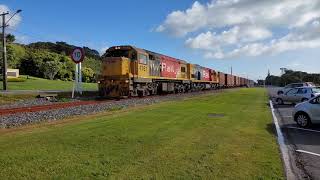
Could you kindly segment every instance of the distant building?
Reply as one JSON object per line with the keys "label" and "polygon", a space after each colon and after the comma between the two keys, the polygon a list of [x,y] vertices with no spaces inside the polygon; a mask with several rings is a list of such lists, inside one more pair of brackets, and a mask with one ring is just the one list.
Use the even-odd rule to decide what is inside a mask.
{"label": "distant building", "polygon": [[7,69],[7,77],[10,78],[18,78],[19,76],[19,69]]}

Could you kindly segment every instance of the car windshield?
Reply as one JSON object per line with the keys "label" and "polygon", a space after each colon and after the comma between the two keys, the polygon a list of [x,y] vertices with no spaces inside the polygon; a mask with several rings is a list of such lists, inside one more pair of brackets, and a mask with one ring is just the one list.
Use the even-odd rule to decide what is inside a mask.
{"label": "car windshield", "polygon": [[320,87],[314,87],[316,88],[312,88],[312,91],[315,93],[320,93]]}

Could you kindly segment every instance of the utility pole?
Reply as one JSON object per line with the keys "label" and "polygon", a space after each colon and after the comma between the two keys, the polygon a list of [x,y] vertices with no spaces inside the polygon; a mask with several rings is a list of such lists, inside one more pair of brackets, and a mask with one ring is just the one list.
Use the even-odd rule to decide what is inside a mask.
{"label": "utility pole", "polygon": [[10,13],[8,12],[0,14],[1,17],[2,15],[2,37],[3,53],[3,68],[2,66],[3,74],[3,90],[7,91],[7,63],[6,46],[6,40],[5,29],[8,25],[8,23],[14,16],[22,11],[23,10],[19,9],[6,21],[6,15],[7,15]]}
{"label": "utility pole", "polygon": [[6,47],[6,42],[5,29],[7,25],[6,26],[6,21],[5,17],[10,13],[7,12],[5,13],[0,14],[2,17],[2,38],[3,54],[2,53],[3,61],[3,68],[2,66],[3,73],[2,71],[3,77],[3,90],[7,90],[7,64]]}

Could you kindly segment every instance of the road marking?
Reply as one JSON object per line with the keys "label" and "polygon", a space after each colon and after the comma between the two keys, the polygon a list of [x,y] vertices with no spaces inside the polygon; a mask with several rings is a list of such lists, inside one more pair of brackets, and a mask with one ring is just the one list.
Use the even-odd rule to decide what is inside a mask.
{"label": "road marking", "polygon": [[275,114],[275,110],[273,106],[271,99],[270,101],[269,101],[272,114],[273,118],[277,133],[278,136],[277,137],[278,142],[281,152],[282,157],[284,164],[286,172],[286,175],[287,179],[296,179],[296,178],[291,167],[290,162],[289,155],[289,151],[284,141],[284,137],[282,133],[279,125],[278,120]]}
{"label": "road marking", "polygon": [[296,152],[304,153],[317,156],[320,157],[320,154],[315,153],[303,150],[296,150]]}
{"label": "road marking", "polygon": [[292,127],[290,126],[286,128],[291,129],[295,129],[307,131],[320,133],[320,131],[311,129],[300,128],[298,127]]}

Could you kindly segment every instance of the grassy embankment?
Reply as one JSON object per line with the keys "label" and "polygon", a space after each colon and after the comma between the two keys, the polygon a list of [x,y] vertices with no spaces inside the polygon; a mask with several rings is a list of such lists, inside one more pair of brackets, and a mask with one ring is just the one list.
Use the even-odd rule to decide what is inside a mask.
{"label": "grassy embankment", "polygon": [[[29,79],[26,78],[26,76],[21,76],[21,77],[18,81],[18,82],[8,82],[8,89],[11,90],[58,90],[71,91],[73,86],[74,82],[70,81],[52,80],[45,79],[33,77],[31,77],[29,75]],[[97,83],[83,83],[83,89],[86,90],[97,90]],[[2,81],[0,81],[0,88],[2,91]],[[23,81],[19,82],[20,79]]]}
{"label": "grassy embankment", "polygon": [[[283,179],[282,165],[275,136],[271,133],[270,126],[272,119],[267,103],[267,98],[265,89],[241,89],[241,90],[212,95],[208,95],[180,101],[166,102],[148,106],[73,118],[54,123],[47,123],[11,130],[0,130],[0,179],[26,178],[33,179],[78,179],[83,176],[87,178],[142,179],[270,179]],[[223,113],[224,117],[209,117],[208,113]]]}
{"label": "grassy embankment", "polygon": [[29,99],[35,98],[35,95],[30,95],[32,94],[28,95],[4,95],[0,94],[0,105],[13,103],[17,101]]}

